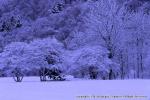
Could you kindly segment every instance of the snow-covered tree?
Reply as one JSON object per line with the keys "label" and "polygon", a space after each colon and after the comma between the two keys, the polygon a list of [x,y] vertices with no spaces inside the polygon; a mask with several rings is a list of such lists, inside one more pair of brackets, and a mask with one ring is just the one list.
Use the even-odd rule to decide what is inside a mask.
{"label": "snow-covered tree", "polygon": [[89,4],[90,6],[90,10],[89,14],[86,19],[88,23],[87,25],[88,29],[87,31],[93,34],[97,34],[97,37],[99,37],[99,41],[101,39],[100,45],[102,45],[106,47],[109,51],[110,55],[109,53],[109,58],[113,58],[115,54],[115,50],[117,45],[118,45],[119,39],[118,40],[119,36],[119,27],[120,27],[119,23],[120,19],[119,20],[118,13],[119,9],[115,1],[113,0],[101,0],[99,1],[93,2]]}
{"label": "snow-covered tree", "polygon": [[[144,78],[149,78],[150,74],[150,69],[149,71],[150,66],[149,68],[150,64],[150,52],[148,51],[147,55],[143,62],[144,62],[144,64],[143,73],[142,73]],[[149,50],[149,49],[148,48],[148,50]]]}
{"label": "snow-covered tree", "polygon": [[[15,42],[10,44],[6,46],[3,52],[3,53],[0,54],[1,62],[0,61],[1,67],[5,68],[6,67],[10,68],[10,70],[16,68],[20,68],[24,71],[32,71],[32,69],[38,69],[42,67],[53,67],[54,65],[58,67],[57,65],[59,65],[61,63],[60,58],[60,53],[62,48],[62,44],[57,41],[56,39],[46,38],[47,39],[39,40],[35,40],[32,42],[28,44],[23,42]],[[54,62],[50,62],[50,60],[56,61]],[[55,54],[57,54],[57,58],[56,56]],[[48,58],[46,57],[50,57]],[[51,60],[50,58],[51,57]]]}
{"label": "snow-covered tree", "polygon": [[[126,55],[128,56],[127,67],[126,65],[127,69],[128,67],[127,73],[129,72],[128,70],[134,70],[136,73],[135,78],[143,78],[144,66],[144,59],[147,54],[147,50],[149,43],[150,34],[149,33],[150,30],[149,29],[150,24],[149,22],[150,18],[149,15],[144,14],[142,10],[139,11],[135,13],[126,13],[124,17],[123,18],[122,25],[123,23],[123,31],[122,31],[124,35],[123,34],[124,45],[126,46],[125,51],[127,51]],[[130,67],[132,66],[133,68]]]}
{"label": "snow-covered tree", "polygon": [[[98,46],[87,46],[89,47],[85,47],[78,50],[73,51],[70,55],[72,56],[70,57],[69,55],[69,57],[72,61],[72,65],[69,66],[71,66],[69,71],[74,75],[77,77],[85,77],[93,79],[101,78],[102,79],[107,79],[109,78],[109,74],[111,70],[113,71],[114,75],[116,75],[118,71],[119,73],[119,69],[118,65],[111,61],[108,57],[108,52],[105,48]],[[116,78],[115,76],[114,78]]]}

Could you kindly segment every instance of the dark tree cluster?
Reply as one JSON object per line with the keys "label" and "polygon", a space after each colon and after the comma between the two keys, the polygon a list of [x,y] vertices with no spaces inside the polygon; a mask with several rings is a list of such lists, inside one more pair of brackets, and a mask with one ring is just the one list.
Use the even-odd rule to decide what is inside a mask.
{"label": "dark tree cluster", "polygon": [[21,21],[17,19],[13,16],[12,17],[8,19],[1,22],[0,31],[1,32],[9,32],[13,30],[13,29],[20,28],[22,25]]}
{"label": "dark tree cluster", "polygon": [[52,13],[57,13],[61,12],[64,8],[64,4],[60,3],[58,3],[55,5],[54,6],[52,9]]}

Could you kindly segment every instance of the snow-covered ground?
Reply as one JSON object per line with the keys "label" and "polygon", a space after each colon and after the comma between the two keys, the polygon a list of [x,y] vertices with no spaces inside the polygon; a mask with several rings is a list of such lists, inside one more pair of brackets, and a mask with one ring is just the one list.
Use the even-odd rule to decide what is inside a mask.
{"label": "snow-covered ground", "polygon": [[[40,82],[38,77],[25,77],[22,83],[17,83],[12,80],[12,78],[0,78],[0,100],[150,100],[150,80],[111,80],[113,81],[108,80],[104,81],[100,80],[77,80],[67,81],[63,81],[57,82],[59,81]],[[101,96],[107,96],[106,99],[105,99]],[[134,97],[136,96],[146,96],[144,97]],[[116,98],[113,96],[121,96],[117,98]],[[126,97],[124,96],[135,96],[133,97]],[[86,98],[80,96],[87,96]],[[95,95],[95,99],[94,97]]]}

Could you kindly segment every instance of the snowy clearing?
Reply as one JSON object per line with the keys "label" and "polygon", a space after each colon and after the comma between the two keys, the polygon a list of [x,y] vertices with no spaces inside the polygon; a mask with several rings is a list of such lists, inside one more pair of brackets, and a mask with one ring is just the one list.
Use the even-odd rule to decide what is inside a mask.
{"label": "snowy clearing", "polygon": [[[100,80],[83,80],[63,81],[58,81],[40,82],[38,77],[25,77],[22,83],[18,83],[14,82],[12,78],[0,78],[0,100],[104,100],[104,98],[102,96],[109,96],[109,98],[107,97],[106,100],[150,100],[149,98],[150,96],[150,80],[111,80],[113,81],[108,80],[104,81]],[[112,96],[146,96],[144,97],[130,97],[132,98],[126,97],[120,97],[116,99]],[[86,98],[82,98],[79,96],[87,96]],[[95,98],[92,96],[96,96]]]}

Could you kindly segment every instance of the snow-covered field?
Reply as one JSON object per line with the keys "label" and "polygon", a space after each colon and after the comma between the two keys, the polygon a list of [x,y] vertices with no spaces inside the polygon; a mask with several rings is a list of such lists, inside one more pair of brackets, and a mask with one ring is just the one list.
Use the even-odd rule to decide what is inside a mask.
{"label": "snow-covered field", "polygon": [[[67,81],[63,81],[57,82],[59,81],[40,82],[38,77],[29,77],[24,79],[22,83],[17,83],[12,80],[12,78],[0,78],[0,100],[150,100],[150,80],[114,80],[110,81],[108,80],[104,81],[100,80],[77,80]],[[113,96],[121,96],[117,98],[116,98]],[[145,96],[143,97],[134,97],[136,96]],[[80,96],[87,96],[86,98]],[[108,96],[105,98],[101,96],[103,96]],[[126,96],[135,96],[133,97],[128,97]],[[94,97],[95,95],[95,99]]]}

